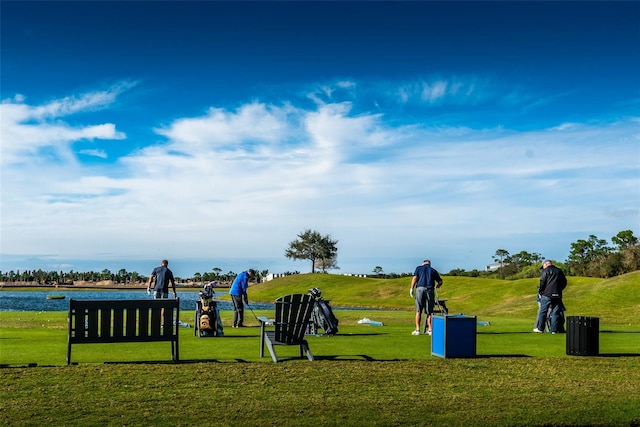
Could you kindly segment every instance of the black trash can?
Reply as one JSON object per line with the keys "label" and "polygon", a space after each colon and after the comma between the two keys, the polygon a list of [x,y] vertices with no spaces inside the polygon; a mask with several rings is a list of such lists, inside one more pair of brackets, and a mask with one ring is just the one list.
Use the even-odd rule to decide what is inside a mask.
{"label": "black trash can", "polygon": [[566,355],[591,356],[597,356],[599,353],[599,318],[595,317],[577,316],[567,316],[566,346]]}

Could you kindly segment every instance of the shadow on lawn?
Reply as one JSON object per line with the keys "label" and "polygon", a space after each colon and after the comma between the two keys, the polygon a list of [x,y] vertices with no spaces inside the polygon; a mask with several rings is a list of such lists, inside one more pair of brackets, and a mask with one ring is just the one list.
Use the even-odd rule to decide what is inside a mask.
{"label": "shadow on lawn", "polygon": [[340,333],[342,334],[330,335],[316,335],[314,336],[334,337],[349,337],[368,336],[388,335],[388,333],[343,333],[345,334]]}
{"label": "shadow on lawn", "polygon": [[606,358],[613,357],[640,357],[640,353],[601,353],[598,355],[592,357],[608,357]]}
{"label": "shadow on lawn", "polygon": [[[338,338],[341,337],[347,337],[370,336],[387,335],[389,334],[384,332],[382,333],[342,333],[333,335],[315,334],[306,334],[305,337],[327,337],[325,338],[334,337]],[[228,338],[239,339],[248,338],[255,339],[260,337],[260,335],[232,335],[224,334],[226,335],[215,337],[198,337],[204,339],[221,339]]]}
{"label": "shadow on lawn", "polygon": [[[313,356],[316,361],[326,360],[327,361],[368,361],[372,362],[387,361],[407,361],[410,359],[378,359],[365,355],[333,355],[329,356]],[[219,363],[243,363],[250,364],[258,362],[241,359],[234,359],[233,362],[229,361],[221,361],[217,359],[189,359],[183,360],[181,359],[177,364]],[[105,363],[114,364],[128,363],[135,364],[170,364],[175,363],[170,361],[153,361],[149,362],[137,361],[135,362],[107,362]],[[306,361],[306,358],[294,357],[285,357],[279,356],[279,363],[283,362],[299,360]]]}
{"label": "shadow on lawn", "polygon": [[[182,359],[178,362],[170,361],[160,361],[156,360],[152,361],[112,361],[102,362],[105,364],[134,364],[153,365],[176,364],[187,364],[210,363],[232,363],[230,362],[224,362],[218,359],[211,359],[204,358],[200,359]],[[237,358],[232,361],[235,363],[256,363],[242,359],[237,359]],[[78,362],[70,364],[73,365],[78,365]]]}
{"label": "shadow on lawn", "polygon": [[378,362],[383,361],[387,362],[400,361],[407,361],[411,359],[377,359],[367,355],[361,354],[359,355],[346,355],[316,356],[313,357],[317,360],[340,361],[340,362],[345,361],[361,361]]}
{"label": "shadow on lawn", "polygon": [[523,331],[503,332],[492,332],[494,331],[480,332],[480,331],[476,333],[479,335],[510,335],[521,334],[536,335],[538,334],[531,332],[527,331]]}
{"label": "shadow on lawn", "polygon": [[[496,335],[523,334],[535,335],[537,334],[529,331],[505,331],[501,332],[491,331],[478,331],[477,334],[498,334]],[[640,330],[636,331],[622,331],[606,330],[602,330],[598,332],[601,334],[605,333],[606,334],[640,334]],[[567,333],[562,332],[558,334],[562,335]]]}
{"label": "shadow on lawn", "polygon": [[480,354],[482,355],[477,355],[474,357],[468,357],[472,359],[475,358],[527,358],[531,358],[534,356],[531,356],[523,354]]}
{"label": "shadow on lawn", "polygon": [[[104,362],[104,364],[143,364],[160,365],[177,363],[182,364],[216,363],[220,364],[227,363],[241,363],[248,364],[257,363],[254,361],[248,361],[244,359],[237,358],[232,361],[222,361],[218,359],[204,359],[182,359],[178,362],[168,361],[121,361],[123,362],[114,361]],[[333,355],[313,356],[316,361],[337,361],[342,362],[349,361],[388,362],[408,361],[412,359],[402,359],[398,358],[390,359],[377,359],[364,354],[357,355]],[[467,357],[464,359],[513,358],[532,358],[533,356],[522,354],[481,354],[473,357]],[[587,356],[581,356],[577,355],[571,357],[600,357],[605,358],[628,357],[640,357],[640,353],[600,353],[599,355]],[[298,357],[281,357],[279,362],[302,360]],[[36,364],[31,364],[27,367],[34,367],[39,366]],[[73,363],[70,365],[78,365],[78,363]]]}

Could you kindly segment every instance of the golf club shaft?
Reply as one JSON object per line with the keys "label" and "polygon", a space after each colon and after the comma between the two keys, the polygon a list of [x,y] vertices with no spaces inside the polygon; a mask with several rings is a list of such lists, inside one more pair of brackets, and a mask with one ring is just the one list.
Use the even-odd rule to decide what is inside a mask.
{"label": "golf club shaft", "polygon": [[257,316],[252,308],[249,304],[250,303],[246,303],[247,306],[252,313],[255,318],[255,319],[259,321],[258,317]]}

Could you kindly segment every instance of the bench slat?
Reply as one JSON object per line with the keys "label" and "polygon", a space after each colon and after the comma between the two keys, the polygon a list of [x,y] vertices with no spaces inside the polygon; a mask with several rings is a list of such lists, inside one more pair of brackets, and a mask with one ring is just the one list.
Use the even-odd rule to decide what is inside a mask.
{"label": "bench slat", "polygon": [[126,326],[125,337],[133,337],[137,335],[137,308],[132,307],[127,309],[126,322]]}

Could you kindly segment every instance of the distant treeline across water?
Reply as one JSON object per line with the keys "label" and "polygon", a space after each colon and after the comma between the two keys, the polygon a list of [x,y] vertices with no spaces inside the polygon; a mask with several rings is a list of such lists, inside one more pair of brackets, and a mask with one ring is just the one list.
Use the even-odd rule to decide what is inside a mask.
{"label": "distant treeline across water", "polygon": [[[61,283],[52,282],[42,283],[35,281],[0,281],[0,289],[7,287],[48,288],[59,288],[82,289],[86,288],[105,289],[117,289],[122,290],[129,289],[133,290],[146,288],[147,280],[134,283],[122,283],[109,280],[101,281],[77,281]],[[207,282],[193,281],[181,282],[176,281],[176,287],[193,288],[202,288]],[[215,281],[215,288],[229,288],[232,282],[219,281]]]}

